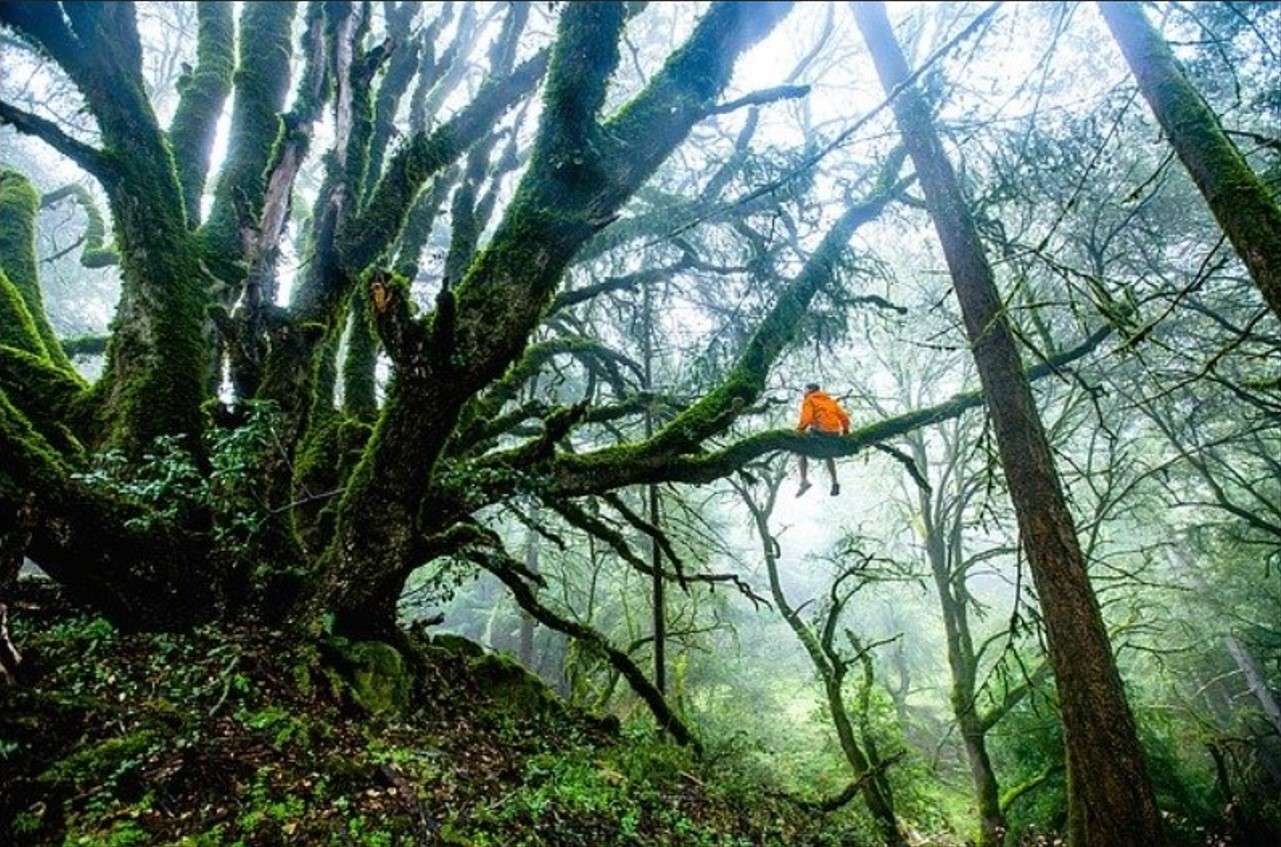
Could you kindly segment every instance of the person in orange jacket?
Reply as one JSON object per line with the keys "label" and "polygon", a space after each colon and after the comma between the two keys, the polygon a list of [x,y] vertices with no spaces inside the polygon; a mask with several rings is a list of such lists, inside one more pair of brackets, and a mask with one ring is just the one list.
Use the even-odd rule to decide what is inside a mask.
{"label": "person in orange jacket", "polygon": [[[806,384],[797,431],[814,433],[824,437],[828,437],[848,434],[850,430],[850,418],[847,412],[829,395],[822,391],[817,383]],[[800,486],[796,496],[800,497],[813,486],[808,480],[808,460],[806,456],[800,455]],[[825,462],[831,482],[831,496],[837,496],[840,492],[840,486],[837,480],[836,467],[834,458],[826,458]]]}

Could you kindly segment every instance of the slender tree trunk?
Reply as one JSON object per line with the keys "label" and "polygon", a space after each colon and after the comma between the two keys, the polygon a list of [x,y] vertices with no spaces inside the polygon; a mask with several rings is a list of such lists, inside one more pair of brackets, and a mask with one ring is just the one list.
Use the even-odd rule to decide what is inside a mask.
{"label": "slender tree trunk", "polygon": [[[956,176],[942,148],[925,99],[910,85],[899,91],[892,104],[903,139],[911,156],[946,257],[985,394],[1020,531],[1040,600],[1060,701],[1068,763],[1070,842],[1077,847],[1112,845],[1158,845],[1164,842],[1158,810],[1131,714],[1049,446],[996,284]],[[853,4],[854,14],[868,44],[885,91],[894,92],[908,80],[909,70],[881,3]]]}
{"label": "slender tree trunk", "polygon": [[975,717],[961,722],[961,731],[975,789],[976,805],[980,826],[980,846],[985,847],[1000,847],[1009,828],[1001,807],[999,785],[986,746],[986,733]]}
{"label": "slender tree trunk", "polygon": [[762,546],[772,596],[779,612],[804,647],[823,685],[828,708],[843,753],[855,779],[863,782],[862,795],[888,846],[897,847],[906,843],[899,829],[892,798],[882,774],[876,773],[879,766],[870,748],[865,750],[856,735],[843,694],[844,670],[824,648],[823,643],[788,600],[782,588],[778,572],[776,543],[769,527],[769,516],[773,511],[782,477],[771,480],[767,502],[762,506],[756,504],[748,495],[743,496],[752,514]]}
{"label": "slender tree trunk", "polygon": [[[935,511],[931,494],[921,487],[917,493],[927,555],[935,583],[945,627],[946,644],[952,684],[951,705],[961,733],[974,787],[980,830],[979,844],[983,847],[999,847],[1009,826],[1001,810],[999,785],[986,748],[986,732],[974,701],[977,666],[963,597],[958,597],[947,549],[942,509]],[[913,459],[923,472],[930,466],[921,437],[912,438]],[[958,511],[954,520],[962,519]]]}
{"label": "slender tree trunk", "polygon": [[1225,639],[1225,645],[1245,680],[1250,691],[1257,700],[1262,711],[1276,732],[1281,736],[1281,708],[1268,686],[1262,670],[1249,650],[1234,635],[1228,635]]}
{"label": "slender tree trunk", "polygon": [[[649,542],[653,572],[652,583],[654,686],[661,692],[665,692],[666,665],[665,661],[666,639],[665,588],[662,572],[662,553],[656,539],[650,537]],[[654,327],[651,289],[647,286],[643,291],[644,346],[643,353],[644,385],[646,391],[653,391],[652,375]],[[659,493],[657,485],[649,485],[647,489],[648,519],[653,526],[658,527],[660,518]],[[645,438],[652,437],[654,429],[653,411],[648,407],[645,413]]]}
{"label": "slender tree trunk", "polygon": [[[528,670],[536,671],[534,640],[536,621],[530,613],[522,609],[519,630],[519,660]],[[527,532],[524,560],[524,566],[530,574],[540,574],[540,560],[541,536],[531,527]],[[541,516],[536,500],[530,512],[530,521],[536,524]]]}
{"label": "slender tree trunk", "polygon": [[1180,68],[1169,47],[1135,2],[1100,2],[1099,8],[1133,73],[1143,95],[1221,227],[1252,276],[1273,312],[1281,318],[1281,209],[1221,126],[1215,114]]}

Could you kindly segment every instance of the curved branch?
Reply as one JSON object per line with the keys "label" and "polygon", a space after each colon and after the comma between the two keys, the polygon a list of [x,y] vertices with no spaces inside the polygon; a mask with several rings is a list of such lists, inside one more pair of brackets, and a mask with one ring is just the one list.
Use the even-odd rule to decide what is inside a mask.
{"label": "curved branch", "polygon": [[473,549],[469,550],[469,558],[494,575],[508,587],[517,603],[525,612],[545,626],[572,637],[603,654],[628,682],[636,693],[647,705],[661,728],[669,732],[677,743],[701,752],[702,746],[686,724],[672,710],[663,696],[626,652],[614,647],[603,634],[590,627],[559,615],[539,602],[534,592],[518,572],[524,568],[504,553],[490,549]]}
{"label": "curved branch", "polygon": [[55,123],[0,100],[0,124],[8,124],[20,132],[38,138],[74,162],[86,171],[105,182],[115,178],[116,174],[102,151],[68,136]]}
{"label": "curved branch", "polygon": [[[948,401],[881,420],[840,437],[818,438],[790,429],[777,429],[751,435],[718,450],[700,454],[675,454],[651,450],[648,443],[603,449],[583,454],[566,454],[558,457],[550,471],[555,479],[553,486],[556,496],[580,496],[599,493],[627,485],[668,481],[694,483],[707,483],[729,475],[756,459],[774,452],[787,451],[815,458],[834,458],[853,455],[867,448],[928,425],[954,418],[985,403],[983,391],[972,391],[957,396]],[[1059,372],[1069,364],[1086,356],[1114,331],[1110,325],[1097,330],[1078,345],[1025,370],[1028,380],[1034,381]]]}
{"label": "curved branch", "polygon": [[86,224],[82,239],[83,248],[80,255],[80,264],[86,268],[95,269],[115,265],[119,263],[119,255],[114,248],[106,244],[105,220],[91,191],[80,183],[71,183],[41,196],[40,205],[41,209],[51,207],[67,197],[73,198],[86,216]]}

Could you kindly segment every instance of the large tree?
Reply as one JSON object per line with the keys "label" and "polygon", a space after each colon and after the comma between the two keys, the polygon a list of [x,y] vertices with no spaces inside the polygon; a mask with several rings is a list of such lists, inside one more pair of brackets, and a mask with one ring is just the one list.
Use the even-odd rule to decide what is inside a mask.
{"label": "large tree", "polygon": [[854,4],[853,13],[867,42],[885,91],[894,97],[892,108],[917,173],[953,282],[974,359],[985,390],[1002,466],[1018,520],[1020,540],[1038,590],[1064,725],[1069,784],[1069,832],[1073,845],[1162,844],[1161,823],[1131,714],[1053,456],[1023,368],[1012,325],[960,184],[944,149],[925,97],[914,86],[910,69],[894,34],[882,3]]}
{"label": "large tree", "polygon": [[1215,217],[1276,316],[1281,317],[1281,205],[1230,138],[1215,113],[1179,65],[1170,48],[1135,2],[1104,2],[1097,5],[1133,73],[1148,104]]}
{"label": "large tree", "polygon": [[[331,627],[347,635],[397,640],[396,603],[411,572],[438,558],[469,559],[498,573],[528,614],[602,652],[682,742],[693,738],[627,654],[538,601],[539,576],[507,553],[482,516],[493,506],[532,501],[579,528],[617,540],[582,504],[635,485],[720,480],[760,457],[786,449],[817,457],[847,455],[983,404],[977,391],[884,420],[823,443],[786,429],[743,434],[740,428],[820,295],[837,288],[849,241],[908,188],[901,151],[861,174],[861,192],[851,191],[789,273],[772,270],[768,244],[741,270],[715,267],[674,231],[703,220],[729,221],[750,243],[764,244],[745,217],[779,201],[762,195],[726,202],[720,195],[745,162],[760,107],[807,92],[791,84],[720,102],[737,58],[788,13],[788,4],[713,3],[666,62],[617,108],[605,109],[632,3],[566,4],[549,50],[522,50],[529,5],[509,6],[485,56],[488,80],[467,100],[461,84],[480,22],[469,4],[414,28],[418,4],[384,4],[384,42],[373,44],[368,3],[245,3],[234,38],[225,6],[200,7],[196,63],[183,79],[174,120],[164,128],[144,90],[140,39],[133,3],[16,3],[0,6],[0,22],[71,81],[98,127],[96,146],[28,110],[0,103],[0,120],[46,143],[100,181],[109,202],[123,287],[100,380],[89,386],[72,370],[40,303],[32,236],[38,198],[22,174],[3,175],[0,373],[0,515],[6,580],[24,555],[123,627],[184,627],[208,619],[261,619],[311,632]],[[651,285],[691,272],[755,274],[773,297],[719,379],[700,395],[673,401],[615,378],[632,363],[570,314],[603,294]],[[624,206],[699,123],[743,107],[752,110],[728,160],[687,198],[620,219]],[[575,357],[614,389],[597,401],[555,406],[526,398],[525,384],[559,357]],[[564,289],[569,268],[656,235],[673,244],[679,260]],[[448,199],[451,225],[433,308],[419,314],[412,287],[436,218]],[[296,208],[304,166],[321,122],[333,132],[310,208]],[[633,563],[654,577],[681,583],[735,581],[732,575],[687,574],[670,555]],[[1036,379],[1091,352],[1109,333],[1105,328],[1028,371]],[[653,431],[603,447],[583,433],[648,417]],[[218,174],[208,173],[217,120],[229,102],[228,149]],[[286,299],[278,259],[291,246],[304,257]],[[538,126],[530,143],[518,123],[541,85]],[[661,544],[659,528],[623,507],[628,521]],[[401,104],[408,106],[409,133],[392,147]],[[500,204],[504,176],[520,170],[513,194]],[[380,396],[375,372],[381,356],[391,377]],[[453,39],[437,54],[434,42],[453,26]]]}

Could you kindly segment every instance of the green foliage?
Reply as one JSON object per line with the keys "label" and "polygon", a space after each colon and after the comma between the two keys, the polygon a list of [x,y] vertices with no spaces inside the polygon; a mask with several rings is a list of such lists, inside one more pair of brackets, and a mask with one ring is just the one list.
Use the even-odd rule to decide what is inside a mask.
{"label": "green foliage", "polygon": [[239,426],[210,429],[205,436],[206,469],[187,447],[188,440],[180,436],[160,436],[139,460],[131,458],[122,449],[114,448],[95,453],[90,469],[75,475],[76,479],[107,494],[147,508],[143,515],[131,520],[131,528],[146,530],[164,525],[198,529],[211,518],[211,536],[214,543],[234,556],[244,551],[262,528],[269,515],[258,491],[264,468],[274,447],[279,415],[275,406],[265,402],[247,403],[243,422]]}
{"label": "green foliage", "polygon": [[[715,770],[643,729],[621,739],[602,731],[599,722],[568,709],[531,711],[509,697],[503,671],[492,688],[475,674],[476,648],[443,641],[405,664],[388,645],[303,642],[260,630],[220,626],[185,634],[121,633],[101,619],[49,611],[32,601],[14,633],[48,666],[34,686],[0,688],[0,780],[0,840],[11,837],[24,844],[163,844],[206,847],[287,842],[341,846],[415,843],[422,839],[423,814],[444,843],[483,845],[562,843],[727,847],[850,844],[847,831],[810,820],[760,793],[760,786],[732,769]],[[411,708],[352,719],[350,679],[353,667],[395,671],[408,681],[427,680]],[[342,684],[299,685],[301,675]]]}

